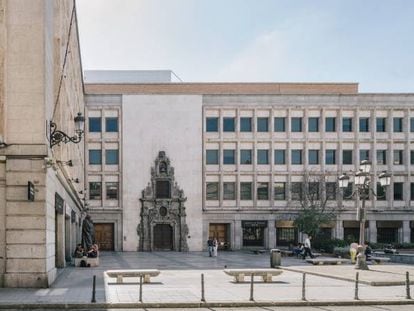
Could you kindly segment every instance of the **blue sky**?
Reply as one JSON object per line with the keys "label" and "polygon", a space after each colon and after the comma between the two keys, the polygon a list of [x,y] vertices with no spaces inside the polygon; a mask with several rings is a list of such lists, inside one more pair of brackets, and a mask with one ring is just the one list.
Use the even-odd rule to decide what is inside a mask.
{"label": "blue sky", "polygon": [[77,4],[83,66],[84,70],[93,69],[120,69],[124,70],[171,69],[185,82],[233,81],[252,82],[360,82],[360,92],[414,92],[414,1],[408,0],[211,0],[77,0]]}

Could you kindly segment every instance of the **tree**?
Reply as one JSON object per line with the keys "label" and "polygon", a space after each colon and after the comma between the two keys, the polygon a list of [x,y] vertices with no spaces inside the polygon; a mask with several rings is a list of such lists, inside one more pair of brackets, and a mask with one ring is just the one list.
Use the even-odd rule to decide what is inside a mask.
{"label": "tree", "polygon": [[319,232],[321,226],[329,224],[336,219],[336,214],[334,208],[327,206],[328,200],[332,199],[336,200],[337,192],[337,187],[336,183],[326,183],[326,174],[314,174],[304,173],[302,182],[292,183],[291,191],[293,200],[298,200],[301,207],[297,217],[294,222],[295,226],[302,232],[315,237]]}

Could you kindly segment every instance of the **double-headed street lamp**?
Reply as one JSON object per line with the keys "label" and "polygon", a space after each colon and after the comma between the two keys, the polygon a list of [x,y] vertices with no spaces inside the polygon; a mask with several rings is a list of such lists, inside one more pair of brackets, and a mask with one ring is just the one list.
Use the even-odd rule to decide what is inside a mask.
{"label": "double-headed street lamp", "polygon": [[[365,242],[365,223],[366,219],[365,210],[365,202],[369,197],[371,192],[374,196],[378,196],[371,188],[371,179],[370,175],[371,167],[371,162],[365,160],[361,162],[359,171],[353,174],[354,176],[354,181],[356,188],[349,197],[354,197],[362,200],[362,205],[358,204],[357,211],[357,219],[360,225],[359,240],[359,253],[357,259],[357,268],[364,269],[368,269],[366,264],[366,260],[363,246]],[[391,175],[385,172],[381,172],[378,177],[381,187],[385,188],[390,185],[391,179]],[[345,189],[348,187],[351,177],[344,173],[339,178],[339,188]]]}

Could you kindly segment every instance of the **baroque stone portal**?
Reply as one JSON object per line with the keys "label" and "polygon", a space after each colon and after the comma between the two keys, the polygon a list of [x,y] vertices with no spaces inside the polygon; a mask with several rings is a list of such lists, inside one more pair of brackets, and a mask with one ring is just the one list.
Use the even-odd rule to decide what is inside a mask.
{"label": "baroque stone portal", "polygon": [[186,200],[183,190],[180,189],[174,179],[174,168],[170,166],[170,161],[164,151],[160,151],[155,161],[155,165],[151,169],[151,181],[142,192],[141,200],[141,221],[138,226],[137,231],[139,238],[139,250],[144,251],[169,250],[180,251],[188,251],[187,237],[188,233],[188,227],[186,223],[186,216],[184,203]]}

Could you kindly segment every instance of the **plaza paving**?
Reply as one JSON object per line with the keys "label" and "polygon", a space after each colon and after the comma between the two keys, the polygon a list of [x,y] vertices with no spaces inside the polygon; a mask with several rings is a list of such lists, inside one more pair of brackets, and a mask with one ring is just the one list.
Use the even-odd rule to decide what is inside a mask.
{"label": "plaza paving", "polygon": [[[113,306],[119,307],[124,304],[129,307],[139,306],[139,290],[138,279],[128,279],[135,284],[119,285],[104,284],[103,271],[112,269],[146,269],[155,268],[161,270],[161,275],[152,279],[152,283],[143,285],[143,301],[148,307],[181,305],[195,306],[201,302],[201,272],[205,277],[205,300],[212,307],[217,307],[221,304],[229,306],[233,304],[246,306],[250,305],[250,282],[235,283],[233,278],[223,273],[223,268],[269,268],[269,253],[256,255],[248,252],[221,252],[217,258],[208,257],[207,253],[195,252],[186,253],[168,252],[138,253],[134,252],[116,253],[103,252],[100,258],[100,266],[95,268],[81,268],[69,267],[61,271],[56,282],[49,289],[0,289],[0,307],[27,304],[86,304],[91,302],[93,275],[97,276],[97,287],[96,298],[98,306]],[[313,266],[299,259],[283,258],[282,266],[287,269],[270,283],[265,283],[257,277],[254,283],[254,300],[256,304],[267,304],[270,308],[273,304],[302,303],[302,271],[308,272],[306,280],[306,298],[308,302],[331,304],[354,302],[354,283],[345,279],[353,280],[355,273],[352,265],[328,266]],[[360,283],[359,296],[362,302],[381,301],[410,302],[406,297],[405,286],[372,286]],[[410,271],[414,279],[414,266],[386,264],[370,266],[373,271],[361,272],[361,279],[368,282],[381,280],[405,281],[405,271]],[[315,275],[309,273],[322,274]]]}

